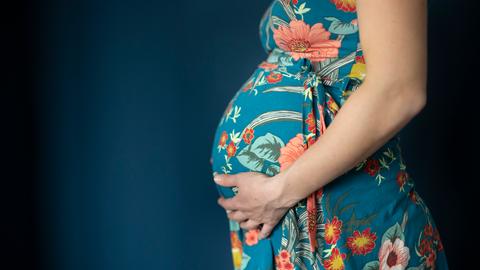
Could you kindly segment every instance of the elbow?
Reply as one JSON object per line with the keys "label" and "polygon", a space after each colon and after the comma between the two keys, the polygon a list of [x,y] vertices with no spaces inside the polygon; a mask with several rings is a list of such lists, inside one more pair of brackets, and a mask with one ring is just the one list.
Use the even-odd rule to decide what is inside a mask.
{"label": "elbow", "polygon": [[409,120],[421,113],[427,104],[427,98],[426,83],[412,83],[413,80],[404,80],[400,81],[398,80],[393,82],[390,81],[386,82],[375,82],[376,86],[371,89],[379,91],[375,95],[381,96],[383,101],[390,110],[392,114],[403,119],[402,121]]}
{"label": "elbow", "polygon": [[[389,108],[386,114],[387,123],[383,126],[388,130],[390,135],[391,130],[399,130],[402,128],[420,113],[426,107],[427,101],[426,89],[419,86],[398,87],[398,84],[397,87],[392,87],[386,96],[384,100]],[[394,121],[391,119],[397,119]]]}
{"label": "elbow", "polygon": [[[395,108],[403,112],[404,116],[408,118],[412,118],[419,114],[426,106],[427,102],[427,90],[425,81],[423,81],[412,79],[403,79],[401,80],[391,81],[385,82],[378,88],[384,95],[385,99],[389,103]],[[394,101],[397,102],[390,103]]]}
{"label": "elbow", "polygon": [[369,76],[367,76],[364,82],[372,86],[366,88],[372,89],[375,94],[381,96],[384,101],[397,115],[399,113],[408,118],[412,118],[421,113],[427,104],[427,84],[426,77],[417,75],[392,76],[388,74],[401,74],[401,72],[392,72],[385,74],[385,72],[377,73],[370,72]]}

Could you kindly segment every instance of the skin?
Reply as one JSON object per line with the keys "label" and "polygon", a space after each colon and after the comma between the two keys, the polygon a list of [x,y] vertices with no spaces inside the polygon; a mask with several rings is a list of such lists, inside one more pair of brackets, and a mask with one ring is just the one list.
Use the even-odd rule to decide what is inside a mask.
{"label": "skin", "polygon": [[228,199],[221,197],[217,201],[227,212],[228,218],[240,222],[240,227],[247,230],[260,228],[259,239],[268,237],[275,226],[288,210],[310,194],[347,172],[376,151],[405,126],[426,107],[427,43],[427,23],[426,0],[357,0],[357,10],[360,39],[366,63],[367,76],[357,90],[353,92],[337,113],[334,121],[329,125],[324,134],[309,148],[286,170],[272,176],[256,172],[244,172],[236,174],[215,174],[214,179],[218,185],[239,187],[237,195]]}

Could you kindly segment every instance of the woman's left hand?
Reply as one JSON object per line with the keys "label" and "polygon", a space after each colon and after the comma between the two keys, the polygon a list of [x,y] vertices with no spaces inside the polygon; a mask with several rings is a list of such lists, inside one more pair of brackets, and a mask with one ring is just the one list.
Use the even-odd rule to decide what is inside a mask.
{"label": "woman's left hand", "polygon": [[217,174],[213,177],[218,185],[229,187],[238,186],[237,194],[233,197],[227,199],[221,196],[218,200],[219,205],[227,211],[227,215],[229,219],[239,222],[241,228],[248,230],[255,229],[261,224],[263,224],[259,235],[259,239],[266,238],[271,232],[275,226],[289,209],[296,204],[296,200],[289,200],[284,192],[282,175],[282,172],[274,176],[269,176],[265,174],[256,172],[243,172],[235,174]]}

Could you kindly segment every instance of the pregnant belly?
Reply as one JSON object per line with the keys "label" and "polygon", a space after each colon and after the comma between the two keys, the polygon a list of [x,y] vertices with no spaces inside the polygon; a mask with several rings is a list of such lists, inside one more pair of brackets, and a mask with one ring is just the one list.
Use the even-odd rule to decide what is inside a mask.
{"label": "pregnant belly", "polygon": [[[250,76],[235,93],[225,109],[217,125],[211,148],[211,159],[212,171],[225,174],[232,174],[251,171],[264,173],[271,176],[277,174],[289,165],[313,143],[333,120],[335,115],[347,98],[361,82],[355,79],[354,65],[344,65],[345,71],[336,73],[340,68],[335,61],[321,70],[329,71],[319,80],[308,61],[301,59],[297,61],[279,54],[272,53],[267,60],[259,64]],[[398,135],[393,137],[357,168],[352,169],[350,175],[356,175],[366,172],[379,183],[389,175],[374,174],[370,167],[383,168],[389,173],[395,173],[386,162],[399,159],[400,153],[397,145],[399,140]],[[235,189],[217,186],[220,194],[227,198],[235,196]],[[333,74],[331,84],[327,83],[329,76]]]}
{"label": "pregnant belly", "polygon": [[[210,159],[213,172],[232,174],[248,171],[261,172],[270,175],[274,175],[280,172],[281,168],[291,161],[291,155],[301,150],[304,140],[308,140],[308,130],[315,130],[313,115],[309,114],[312,110],[311,100],[305,98],[305,78],[299,67],[296,72],[280,70],[277,65],[262,62],[231,99],[219,121],[213,140]],[[234,196],[236,190],[216,185],[221,195],[228,198]]]}

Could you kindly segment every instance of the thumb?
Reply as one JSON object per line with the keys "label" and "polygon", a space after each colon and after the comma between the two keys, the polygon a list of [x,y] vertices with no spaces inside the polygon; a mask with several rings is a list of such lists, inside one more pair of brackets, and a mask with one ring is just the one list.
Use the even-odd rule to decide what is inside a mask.
{"label": "thumb", "polygon": [[227,187],[232,187],[237,185],[237,181],[235,176],[234,175],[224,174],[215,174],[214,177],[214,181],[219,185]]}
{"label": "thumb", "polygon": [[268,237],[273,229],[274,227],[274,225],[268,224],[263,224],[260,232],[258,236],[260,240]]}

